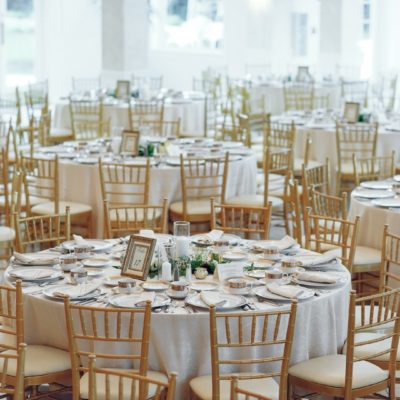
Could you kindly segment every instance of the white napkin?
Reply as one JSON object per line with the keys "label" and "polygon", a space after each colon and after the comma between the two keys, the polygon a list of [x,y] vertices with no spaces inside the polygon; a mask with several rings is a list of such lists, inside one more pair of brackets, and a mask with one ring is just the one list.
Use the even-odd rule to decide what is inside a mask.
{"label": "white napkin", "polygon": [[155,238],[155,234],[153,230],[147,229],[143,229],[139,231],[139,235],[142,236],[150,238]]}
{"label": "white napkin", "polygon": [[54,272],[53,270],[40,269],[36,268],[26,268],[26,269],[14,271],[10,270],[10,276],[17,278],[19,278],[25,280],[33,280],[46,278],[51,276],[55,273]]}
{"label": "white napkin", "polygon": [[76,244],[78,245],[91,246],[91,243],[85,239],[81,236],[79,235],[73,234],[73,238]]}
{"label": "white napkin", "polygon": [[165,146],[166,148],[166,152],[168,156],[175,157],[179,157],[181,152],[179,146],[170,143]]}
{"label": "white napkin", "polygon": [[330,283],[332,284],[337,282],[338,278],[336,275],[325,272],[322,272],[316,271],[314,272],[302,272],[298,274],[297,275],[297,279],[304,281],[310,282],[325,283]]}
{"label": "white napkin", "polygon": [[334,255],[312,254],[314,255],[304,255],[297,257],[292,257],[295,259],[301,262],[302,266],[306,267],[310,267],[317,266],[330,263],[331,262],[337,258],[337,257],[338,256]]}
{"label": "white napkin", "polygon": [[30,265],[37,264],[47,264],[51,265],[57,263],[58,261],[59,255],[47,253],[28,253],[22,254],[15,251],[14,251],[13,255],[15,260],[17,263],[26,264],[32,264]]}
{"label": "white napkin", "polygon": [[208,306],[214,305],[216,307],[221,306],[226,303],[226,300],[222,298],[218,292],[201,291],[200,294],[200,299]]}
{"label": "white napkin", "polygon": [[214,229],[205,235],[207,238],[213,242],[220,240],[224,233],[222,230],[220,230]]}
{"label": "white napkin", "polygon": [[280,285],[276,283],[272,283],[267,285],[267,288],[270,292],[283,297],[291,299],[295,299],[299,297],[303,292],[303,289],[300,288],[295,286],[287,285]]}
{"label": "white napkin", "polygon": [[137,296],[137,297],[135,300],[135,306],[142,307],[143,307],[147,304],[145,303],[150,300],[152,304],[154,302],[155,296],[155,292],[144,292]]}
{"label": "white napkin", "polygon": [[285,250],[297,244],[296,240],[291,237],[286,235],[286,236],[279,240],[273,241],[262,241],[254,243],[253,246],[256,249],[262,250],[266,247],[270,247],[272,245],[279,247],[279,251]]}
{"label": "white napkin", "polygon": [[85,296],[94,291],[100,286],[100,283],[95,283],[91,282],[93,283],[85,283],[74,286],[68,286],[61,288],[56,291],[53,292],[53,295],[57,297],[61,297],[68,296],[72,298],[76,298]]}

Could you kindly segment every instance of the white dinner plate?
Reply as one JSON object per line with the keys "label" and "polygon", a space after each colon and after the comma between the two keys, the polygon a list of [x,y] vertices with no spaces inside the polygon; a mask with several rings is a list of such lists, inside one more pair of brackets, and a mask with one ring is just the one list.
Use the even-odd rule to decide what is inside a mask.
{"label": "white dinner plate", "polygon": [[192,281],[190,285],[191,289],[198,291],[210,291],[217,290],[219,286],[219,283],[210,281]]}
{"label": "white dinner plate", "polygon": [[96,257],[92,257],[94,258],[89,258],[82,261],[82,263],[84,267],[95,268],[102,268],[110,266],[111,264],[110,260],[106,258]]}
{"label": "white dinner plate", "polygon": [[360,189],[355,189],[352,194],[356,197],[370,199],[379,199],[390,198],[395,196],[395,193],[387,190],[380,190]]}
{"label": "white dinner plate", "polygon": [[[225,303],[217,307],[216,306],[216,310],[226,310],[235,309],[247,304],[247,300],[243,296],[221,293],[220,294],[221,300],[225,300]],[[202,301],[200,294],[195,295],[190,297],[186,299],[186,303],[191,306],[198,308],[205,309],[209,310],[209,306]]]}
{"label": "white dinner plate", "polygon": [[[229,246],[234,246],[238,245],[241,241],[242,240],[239,236],[231,234],[223,234],[219,240],[220,241],[225,241],[229,243]],[[201,246],[205,246],[212,245],[214,241],[210,240],[211,241],[207,242],[201,240],[207,239],[207,235],[201,234],[197,234],[199,235],[195,235],[191,236],[191,242],[195,244]]]}
{"label": "white dinner plate", "polygon": [[[91,247],[92,245],[92,251],[97,252],[105,252],[112,248],[114,245],[114,243],[109,241],[102,240],[98,240],[86,239],[86,240]],[[70,251],[74,250],[75,246],[77,246],[76,242],[73,240],[69,241],[67,241],[62,243],[62,247]]]}
{"label": "white dinner plate", "polygon": [[248,254],[242,251],[230,251],[223,253],[223,257],[225,260],[232,261],[239,261],[244,260],[248,258]]}
{"label": "white dinner plate", "polygon": [[33,258],[31,259],[33,260],[28,263],[22,263],[24,262],[18,260],[14,257],[12,257],[10,261],[11,261],[13,265],[20,266],[25,266],[29,267],[36,266],[53,266],[58,264],[59,262],[59,254],[52,252],[54,253],[28,253],[24,254],[25,256],[30,257],[37,257],[37,261]]}
{"label": "white dinner plate", "polygon": [[110,275],[112,276],[107,276],[103,282],[103,283],[105,286],[114,287],[118,286],[118,284],[119,280],[123,277],[120,275]]}
{"label": "white dinner plate", "polygon": [[[140,308],[140,306],[136,305],[140,300],[142,296],[141,293],[133,293],[128,295],[122,294],[114,296],[109,299],[109,304],[110,304],[116,307],[125,308]],[[157,293],[154,298],[154,300],[151,307],[154,308],[162,307],[168,305],[172,300],[166,295]]]}
{"label": "white dinner plate", "polygon": [[264,269],[253,269],[255,270],[246,271],[244,274],[247,276],[258,279],[261,279],[265,277],[266,270]]}
{"label": "white dinner plate", "polygon": [[144,290],[151,291],[161,291],[166,290],[169,288],[169,284],[167,282],[161,281],[153,281],[149,280],[151,281],[146,281],[141,284]]}
{"label": "white dinner plate", "polygon": [[[284,302],[291,302],[291,299],[280,296],[269,291],[266,286],[261,286],[253,289],[253,292],[258,296],[267,300],[270,300]],[[312,297],[315,295],[315,291],[305,288],[303,288],[303,293],[296,299],[299,300],[304,300]]]}
{"label": "white dinner plate", "polygon": [[301,280],[297,279],[294,275],[291,280],[298,285],[313,288],[333,288],[339,286],[340,286],[346,283],[346,277],[342,275],[338,277],[338,280],[334,283],[330,283],[314,282]]}
{"label": "white dinner plate", "polygon": [[24,281],[37,282],[41,282],[50,280],[57,279],[62,275],[61,271],[54,270],[53,268],[36,268],[33,267],[29,268],[15,268],[8,271],[9,276],[15,279],[20,279]]}
{"label": "white dinner plate", "polygon": [[360,186],[367,189],[380,190],[387,190],[391,188],[392,187],[392,183],[390,181],[384,180],[386,181],[368,181],[362,182],[361,181]]}
{"label": "white dinner plate", "polygon": [[[64,298],[56,295],[54,294],[63,289],[72,287],[70,286],[72,285],[56,285],[58,286],[54,286],[46,288],[42,293],[47,297],[51,299],[56,300],[63,301]],[[70,297],[70,300],[74,301],[75,300],[82,300],[91,299],[101,294],[101,289],[97,288],[92,291],[88,293],[83,296],[75,297]]]}
{"label": "white dinner plate", "polygon": [[399,208],[400,206],[400,198],[390,198],[386,199],[376,199],[371,201],[371,205],[372,204],[376,206],[388,208]]}

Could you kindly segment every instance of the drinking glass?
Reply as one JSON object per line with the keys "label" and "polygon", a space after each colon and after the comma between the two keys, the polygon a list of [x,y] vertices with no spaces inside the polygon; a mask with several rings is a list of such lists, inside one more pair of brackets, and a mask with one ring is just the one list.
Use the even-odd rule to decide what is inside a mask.
{"label": "drinking glass", "polygon": [[184,236],[189,237],[190,235],[190,222],[184,221],[175,221],[173,225],[173,235],[176,236]]}

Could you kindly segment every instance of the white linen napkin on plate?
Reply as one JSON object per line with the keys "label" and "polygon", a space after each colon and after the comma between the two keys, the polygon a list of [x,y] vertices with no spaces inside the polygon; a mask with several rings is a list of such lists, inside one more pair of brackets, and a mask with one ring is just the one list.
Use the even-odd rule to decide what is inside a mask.
{"label": "white linen napkin on plate", "polygon": [[200,294],[200,299],[208,306],[214,305],[216,307],[221,306],[226,303],[226,299],[221,298],[220,294],[217,292],[201,291]]}
{"label": "white linen napkin on plate", "polygon": [[291,237],[287,235],[286,236],[279,240],[269,241],[262,241],[256,242],[253,244],[253,248],[257,249],[262,251],[264,248],[269,247],[273,245],[278,247],[279,251],[282,251],[287,249],[297,244],[297,241]]}
{"label": "white linen napkin on plate", "polygon": [[270,292],[283,297],[291,299],[295,299],[299,297],[303,292],[303,289],[300,288],[296,286],[288,285],[280,285],[276,283],[272,283],[267,285],[267,288]]}
{"label": "white linen napkin on plate", "polygon": [[80,245],[91,246],[91,243],[85,239],[81,236],[79,235],[73,234],[73,237],[75,244]]}
{"label": "white linen napkin on plate", "polygon": [[220,240],[224,233],[222,230],[219,230],[216,229],[212,230],[208,233],[205,236],[210,240],[213,242]]}
{"label": "white linen napkin on plate", "polygon": [[33,280],[42,279],[50,277],[54,274],[53,270],[46,269],[30,268],[26,268],[22,270],[13,271],[12,269],[9,273],[11,277],[18,278],[25,280]]}
{"label": "white linen napkin on plate", "polygon": [[58,254],[42,253],[26,253],[24,254],[14,251],[13,255],[15,260],[17,263],[28,264],[50,264],[50,265],[54,264],[58,262],[59,256]]}
{"label": "white linen napkin on plate", "polygon": [[155,292],[144,292],[140,294],[139,294],[135,300],[135,301],[134,305],[138,307],[143,307],[147,304],[145,303],[150,300],[152,304],[154,302],[155,296],[156,295]]}
{"label": "white linen napkin on plate", "polygon": [[72,298],[76,298],[85,296],[89,294],[99,288],[101,284],[97,282],[96,283],[90,282],[92,283],[85,283],[74,286],[66,286],[62,288],[60,288],[56,291],[53,292],[53,295],[57,297],[63,297],[68,296]]}
{"label": "white linen napkin on plate", "polygon": [[296,277],[299,280],[310,282],[325,283],[332,284],[337,283],[337,282],[339,278],[338,276],[327,272],[322,272],[318,271],[310,272],[307,271],[305,272],[298,273]]}
{"label": "white linen napkin on plate", "polygon": [[296,257],[292,257],[295,259],[301,262],[302,266],[305,267],[310,267],[317,266],[330,263],[331,262],[337,259],[337,255],[312,254],[308,255],[304,255]]}
{"label": "white linen napkin on plate", "polygon": [[143,229],[139,231],[139,235],[142,236],[150,238],[156,238],[154,231],[149,229]]}

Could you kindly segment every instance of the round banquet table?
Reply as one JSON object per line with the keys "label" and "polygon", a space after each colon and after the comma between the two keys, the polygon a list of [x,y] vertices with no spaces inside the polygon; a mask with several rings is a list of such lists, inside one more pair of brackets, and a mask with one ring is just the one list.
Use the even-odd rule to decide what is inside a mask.
{"label": "round banquet table", "polygon": [[[93,210],[93,220],[94,230],[96,237],[103,238],[104,230],[104,217],[98,165],[81,164],[70,160],[60,159],[59,164],[59,174],[60,200],[67,201],[78,202],[90,205]],[[161,164],[158,167],[152,166],[150,173],[149,198],[149,204],[157,205],[162,203],[165,197],[169,203],[181,200],[181,190],[180,167]],[[226,189],[226,194],[227,198],[245,194],[255,194],[257,189],[256,181],[257,169],[256,155],[245,156],[239,160],[229,162],[229,166]]]}
{"label": "round banquet table", "polygon": [[[169,373],[174,371],[178,373],[176,399],[189,399],[189,380],[197,376],[211,374],[211,365],[209,335],[209,316],[207,312],[185,313],[152,313],[151,330],[149,352],[149,370]],[[347,335],[348,300],[350,289],[350,276],[345,268],[339,265],[340,270],[347,274],[347,283],[338,288],[298,303],[293,346],[291,360],[291,365],[311,358],[336,353],[341,350]],[[25,340],[28,344],[46,345],[68,350],[68,341],[62,301],[57,301],[46,298],[43,294],[30,294],[26,291],[30,288],[23,288],[25,293],[23,299],[24,312]],[[278,310],[281,308],[269,304],[255,302],[258,310]],[[255,357],[266,357],[265,353],[261,354],[262,349],[258,348],[251,353]],[[114,275],[117,271],[113,268],[108,268],[104,273]],[[243,315],[251,315],[251,311],[243,311]],[[106,364],[110,367],[117,367],[121,365]],[[234,372],[226,369],[225,373]]]}
{"label": "round banquet table", "polygon": [[[181,98],[174,99],[165,99],[164,108],[164,120],[169,121],[180,119],[181,123],[181,133],[187,136],[204,136],[204,120],[205,104],[204,99],[191,99]],[[104,120],[111,119],[111,127],[123,127],[128,130],[130,126],[128,105],[114,100],[104,103]],[[55,105],[53,121],[53,126],[58,129],[71,129],[71,123],[69,105],[67,101],[61,101]]]}

